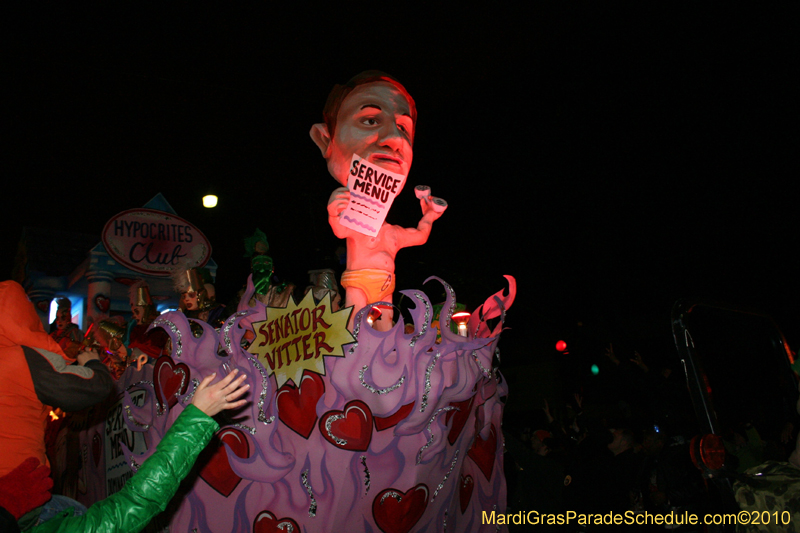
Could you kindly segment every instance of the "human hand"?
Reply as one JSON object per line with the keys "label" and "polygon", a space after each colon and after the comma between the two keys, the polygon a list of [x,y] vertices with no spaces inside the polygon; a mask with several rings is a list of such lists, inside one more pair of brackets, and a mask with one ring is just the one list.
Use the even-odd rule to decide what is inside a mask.
{"label": "human hand", "polygon": [[574,393],[574,398],[577,406],[579,410],[579,413],[582,409],[582,403],[583,399],[582,395],[578,393]]}
{"label": "human hand", "polygon": [[53,480],[49,477],[50,468],[39,463],[38,458],[30,457],[6,475],[0,478],[0,505],[18,519],[30,511],[46,503],[51,497],[50,490],[53,485]]}
{"label": "human hand", "polygon": [[346,187],[341,187],[334,190],[329,198],[327,209],[330,217],[338,217],[343,210],[347,207],[350,201],[350,190]]}
{"label": "human hand", "polygon": [[84,366],[88,361],[93,360],[100,360],[99,354],[95,348],[89,348],[78,354],[76,359],[79,365]]}
{"label": "human hand", "polygon": [[634,358],[630,359],[631,363],[632,362],[642,370],[646,373],[649,369],[648,368],[644,363],[641,356],[638,352],[639,351],[635,351],[634,354]]}
{"label": "human hand", "polygon": [[216,377],[216,372],[204,378],[195,391],[192,404],[209,416],[214,416],[223,410],[232,409],[236,409],[245,405],[249,401],[245,399],[234,401],[245,393],[249,388],[249,384],[241,385],[246,378],[244,374],[235,379],[238,369],[235,369],[224,378],[215,384],[210,386],[211,381]]}
{"label": "human hand", "polygon": [[554,420],[554,418],[551,413],[549,408],[549,404],[547,400],[548,399],[543,399],[544,407],[542,408],[547,418],[548,422],[548,423],[552,423]]}
{"label": "human hand", "polygon": [[611,362],[618,366],[620,363],[619,359],[616,356],[614,352],[612,343],[609,343],[609,345],[605,350],[605,354],[609,359]]}

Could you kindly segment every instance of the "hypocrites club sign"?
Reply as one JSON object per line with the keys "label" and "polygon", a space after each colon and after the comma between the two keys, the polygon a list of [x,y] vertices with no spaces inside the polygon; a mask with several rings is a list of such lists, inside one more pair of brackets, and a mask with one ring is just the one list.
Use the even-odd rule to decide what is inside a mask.
{"label": "hypocrites club sign", "polygon": [[204,266],[211,256],[211,247],[209,241],[201,231],[187,221],[173,214],[145,208],[124,211],[116,215],[106,223],[102,233],[102,241],[108,253],[118,262],[133,271],[154,276],[168,276],[179,263],[188,261],[196,266]]}

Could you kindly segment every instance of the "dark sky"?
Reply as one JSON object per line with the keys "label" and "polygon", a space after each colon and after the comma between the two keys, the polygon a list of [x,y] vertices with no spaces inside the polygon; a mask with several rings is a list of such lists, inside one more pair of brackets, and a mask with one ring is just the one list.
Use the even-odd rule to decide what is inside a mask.
{"label": "dark sky", "polygon": [[[281,16],[273,9],[210,8],[183,2],[158,7],[111,7],[40,6],[14,18],[11,44],[2,50],[4,86],[11,89],[3,104],[4,146],[3,273],[7,277],[23,225],[50,228],[66,224],[75,231],[99,235],[107,219],[162,192],[178,213],[198,226],[211,239],[223,301],[244,282],[248,267],[241,241],[258,226],[268,234],[278,276],[304,286],[308,269],[328,267],[337,243],[326,224],[325,202],[336,185],[308,134],[332,86],[365,69],[381,69],[399,78],[416,99],[419,114],[410,181],[388,221],[412,226],[420,217],[412,186],[425,183],[451,204],[425,247],[401,251],[397,261],[398,288],[420,288],[427,275],[444,277],[471,308],[504,286],[503,273],[517,277],[519,296],[509,316],[505,355],[517,364],[567,335],[655,350],[669,349],[669,311],[677,298],[705,298],[759,309],[774,316],[792,342],[798,329],[797,194],[798,164],[797,13],[775,7],[687,5],[637,6],[599,3],[534,5],[524,11],[464,10],[319,12],[307,7],[303,16]],[[220,208],[206,212],[198,204],[207,190],[220,196]]]}

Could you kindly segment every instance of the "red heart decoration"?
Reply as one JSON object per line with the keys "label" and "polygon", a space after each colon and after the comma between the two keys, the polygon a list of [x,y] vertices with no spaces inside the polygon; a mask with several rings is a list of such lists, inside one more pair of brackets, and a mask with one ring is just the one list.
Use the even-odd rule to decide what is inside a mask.
{"label": "red heart decoration", "polygon": [[404,405],[395,413],[387,417],[375,417],[374,420],[377,431],[381,431],[396,425],[410,414],[414,407],[415,402],[411,402],[411,403]]}
{"label": "red heart decoration", "polygon": [[305,371],[301,380],[300,388],[287,382],[277,392],[277,404],[279,415],[279,419],[291,429],[308,440],[317,420],[316,407],[318,401],[325,391],[325,385],[320,375],[314,372]]}
{"label": "red heart decoration", "polygon": [[277,519],[273,514],[268,511],[261,511],[256,517],[253,524],[253,533],[276,533],[301,532],[300,528],[296,522],[290,518],[285,518]]}
{"label": "red heart decoration", "polygon": [[425,511],[428,503],[428,487],[424,484],[419,484],[404,493],[392,488],[387,489],[379,493],[374,500],[372,508],[374,520],[383,533],[408,533],[420,519]]}
{"label": "red heart decoration", "polygon": [[250,454],[249,443],[245,435],[241,430],[234,428],[225,428],[216,434],[213,440],[200,455],[197,462],[200,467],[199,476],[215,490],[227,498],[232,493],[242,479],[232,471],[223,443],[228,445],[237,457],[248,458]]}
{"label": "red heart decoration", "polygon": [[110,308],[110,299],[101,294],[100,294],[95,297],[95,304],[98,309],[104,313],[107,313]]}
{"label": "red heart decoration", "polygon": [[320,418],[319,426],[322,436],[332,444],[338,448],[354,451],[366,451],[371,441],[372,434],[373,416],[368,405],[359,400],[354,400],[347,403],[343,411],[332,410],[327,412]]}
{"label": "red heart decoration", "polygon": [[36,305],[39,310],[43,312],[47,312],[49,310],[50,306],[50,301],[46,300],[44,300],[37,302]]}
{"label": "red heart decoration", "polygon": [[468,452],[468,456],[474,461],[483,473],[488,481],[490,480],[497,452],[497,433],[494,425],[492,423],[489,437],[485,440],[481,439],[480,432],[476,431],[475,438]]}
{"label": "red heart decoration", "polygon": [[445,423],[446,425],[451,417],[453,420],[453,424],[448,434],[448,441],[452,446],[458,438],[470,415],[475,397],[474,394],[470,399],[459,402],[452,402],[448,405],[458,408],[453,410],[448,411],[445,416]]}
{"label": "red heart decoration", "polygon": [[459,492],[461,513],[464,514],[469,504],[474,487],[474,481],[471,475],[466,475],[468,476],[460,475],[460,481]]}
{"label": "red heart decoration", "polygon": [[190,369],[185,363],[175,363],[170,356],[161,356],[156,361],[153,372],[153,378],[160,409],[167,405],[171,408],[178,402],[178,396],[186,394],[190,380]]}
{"label": "red heart decoration", "polygon": [[102,458],[102,440],[98,434],[94,434],[92,441],[92,456],[94,461],[95,467],[99,467],[100,461]]}

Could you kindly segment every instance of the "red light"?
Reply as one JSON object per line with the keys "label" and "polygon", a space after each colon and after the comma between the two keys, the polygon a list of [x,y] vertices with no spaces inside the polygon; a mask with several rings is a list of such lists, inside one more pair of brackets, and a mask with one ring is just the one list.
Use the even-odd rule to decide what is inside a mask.
{"label": "red light", "polygon": [[461,311],[453,314],[452,319],[456,321],[458,323],[466,323],[470,317],[471,313],[465,311]]}
{"label": "red light", "polygon": [[555,346],[557,351],[561,352],[565,352],[567,348],[567,344],[564,340],[559,340],[556,344]]}
{"label": "red light", "polygon": [[722,438],[716,435],[709,434],[702,437],[700,441],[700,453],[703,463],[711,470],[716,470],[721,469],[724,464],[725,458],[725,450]]}

